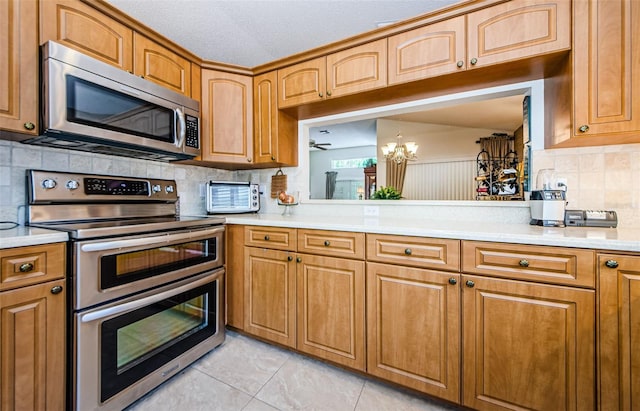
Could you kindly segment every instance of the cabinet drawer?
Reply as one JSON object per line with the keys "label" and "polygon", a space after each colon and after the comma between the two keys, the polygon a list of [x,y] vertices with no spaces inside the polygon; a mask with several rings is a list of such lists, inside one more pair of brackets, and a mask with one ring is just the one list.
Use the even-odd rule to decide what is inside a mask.
{"label": "cabinet drawer", "polygon": [[260,247],[272,249],[295,251],[296,243],[296,230],[288,228],[280,227],[246,226],[245,229],[245,245],[247,246]]}
{"label": "cabinet drawer", "polygon": [[65,276],[65,243],[55,243],[46,245],[0,249],[0,291],[16,288],[61,278]]}
{"label": "cabinet drawer", "polygon": [[594,264],[595,256],[593,251],[586,250],[556,247],[477,242],[471,241],[462,241],[462,268],[463,272],[559,284],[594,288],[595,284]]}
{"label": "cabinet drawer", "polygon": [[361,233],[315,230],[308,230],[300,229],[298,232],[298,251],[306,253],[358,259],[364,259],[365,253],[365,234]]}
{"label": "cabinet drawer", "polygon": [[367,234],[367,260],[401,265],[444,270],[459,271],[460,263],[460,242],[456,240],[403,236]]}

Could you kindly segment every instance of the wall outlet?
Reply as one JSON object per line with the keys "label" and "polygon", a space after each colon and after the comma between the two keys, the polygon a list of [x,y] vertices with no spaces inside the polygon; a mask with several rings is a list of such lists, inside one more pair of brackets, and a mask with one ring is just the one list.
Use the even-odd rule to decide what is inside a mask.
{"label": "wall outlet", "polygon": [[364,209],[364,216],[371,217],[378,217],[379,215],[379,206],[365,206]]}

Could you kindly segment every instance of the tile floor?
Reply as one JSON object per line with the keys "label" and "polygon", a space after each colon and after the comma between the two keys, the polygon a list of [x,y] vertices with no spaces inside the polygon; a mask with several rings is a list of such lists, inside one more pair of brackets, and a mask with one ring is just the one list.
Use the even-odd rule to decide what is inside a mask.
{"label": "tile floor", "polygon": [[315,410],[339,411],[343,410],[358,411],[447,411],[459,408],[420,397],[324,363],[247,337],[233,332],[227,332],[226,341],[187,369],[130,406],[126,411],[211,411],[215,410],[234,411]]}

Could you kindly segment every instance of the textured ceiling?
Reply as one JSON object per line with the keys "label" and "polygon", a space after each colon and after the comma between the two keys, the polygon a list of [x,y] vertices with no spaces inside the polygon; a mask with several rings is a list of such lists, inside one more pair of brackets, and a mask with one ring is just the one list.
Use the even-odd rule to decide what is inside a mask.
{"label": "textured ceiling", "polygon": [[206,60],[249,67],[257,66],[375,29],[381,24],[408,19],[455,3],[460,0],[105,0],[110,4],[197,55]]}

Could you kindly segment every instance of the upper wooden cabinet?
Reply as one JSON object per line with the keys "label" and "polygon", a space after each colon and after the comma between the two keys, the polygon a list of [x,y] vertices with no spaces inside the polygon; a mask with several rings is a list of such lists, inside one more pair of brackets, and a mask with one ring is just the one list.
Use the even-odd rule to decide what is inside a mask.
{"label": "upper wooden cabinet", "polygon": [[254,164],[296,166],[298,162],[298,154],[297,122],[295,118],[279,110],[277,106],[277,70],[254,77],[253,101],[254,139]]}
{"label": "upper wooden cabinet", "polygon": [[41,13],[40,24],[40,42],[43,43],[50,40],[56,41],[102,61],[133,73],[133,31],[127,27],[101,13],[79,0],[48,0],[40,2]]}
{"label": "upper wooden cabinet", "polygon": [[450,73],[464,69],[466,65],[466,58],[465,17],[462,16],[433,24],[389,37],[388,42],[388,81],[390,85],[427,78]]}
{"label": "upper wooden cabinet", "polygon": [[202,70],[202,90],[201,113],[202,122],[201,135],[201,141],[202,149],[201,160],[206,162],[248,165],[253,162],[253,124],[252,119],[253,111],[252,106],[253,86],[252,77],[212,70]]}
{"label": "upper wooden cabinet", "polygon": [[38,134],[38,97],[39,91],[38,84],[38,76],[39,60],[37,30],[37,0],[9,0],[0,2],[0,67],[0,130],[6,130],[32,134]]}
{"label": "upper wooden cabinet", "polygon": [[640,3],[635,0],[589,0],[591,1],[573,1],[574,14],[573,37],[573,127],[571,135],[577,145],[581,145],[581,140],[586,140],[591,146],[590,137],[599,137],[595,143],[610,144],[640,142],[640,95],[637,91],[640,82]]}
{"label": "upper wooden cabinet", "polygon": [[187,96],[191,96],[191,63],[186,59],[180,56],[163,46],[137,33],[134,33],[134,74],[138,75],[148,80],[182,94]]}
{"label": "upper wooden cabinet", "polygon": [[326,98],[337,97],[387,86],[387,39],[376,41],[308,61],[278,70],[278,107],[283,108],[322,100]]}
{"label": "upper wooden cabinet", "polygon": [[467,14],[468,58],[468,68],[481,67],[558,51],[571,49],[571,2],[566,0],[551,1],[539,0],[514,0],[491,7]]}

